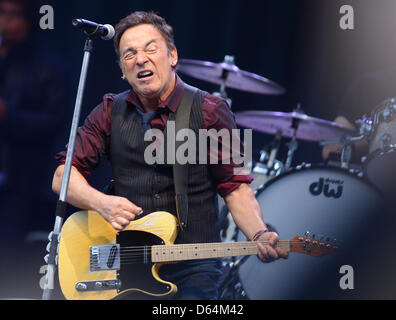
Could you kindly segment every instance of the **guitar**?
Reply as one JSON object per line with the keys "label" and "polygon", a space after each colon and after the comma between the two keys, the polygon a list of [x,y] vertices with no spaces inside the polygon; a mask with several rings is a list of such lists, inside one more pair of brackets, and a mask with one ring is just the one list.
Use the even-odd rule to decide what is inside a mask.
{"label": "guitar", "polygon": [[[123,231],[118,232],[98,213],[94,211],[80,211],[70,216],[63,225],[59,244],[58,263],[59,281],[61,289],[66,299],[93,300],[118,299],[126,297],[134,299],[164,298],[173,295],[177,292],[177,285],[160,279],[158,271],[163,264],[186,260],[249,255],[256,255],[258,251],[256,242],[233,242],[190,244],[174,244],[177,233],[177,217],[167,212],[155,212],[131,222]],[[307,254],[311,256],[320,256],[328,254],[336,254],[339,248],[331,244],[301,236],[297,236],[291,240],[280,240],[278,245],[289,252],[295,252]]]}

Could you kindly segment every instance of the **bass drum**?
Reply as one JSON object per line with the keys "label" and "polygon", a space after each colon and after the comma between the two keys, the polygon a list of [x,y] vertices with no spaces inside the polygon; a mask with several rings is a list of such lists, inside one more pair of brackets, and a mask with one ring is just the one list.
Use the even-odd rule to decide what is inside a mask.
{"label": "bass drum", "polygon": [[[382,205],[381,195],[367,182],[343,169],[328,167],[314,167],[310,166],[289,171],[269,181],[257,197],[264,215],[264,221],[275,227],[281,240],[289,240],[308,231],[317,239],[329,237],[343,241],[339,246],[341,251],[336,255],[326,255],[319,257],[312,257],[306,254],[290,253],[288,259],[281,259],[268,263],[263,263],[255,256],[251,256],[242,263],[238,270],[238,276],[249,299],[257,300],[266,299],[307,299],[326,298],[344,297],[340,288],[340,266],[345,265],[352,265],[357,271],[359,262],[355,255],[360,249],[359,243],[365,234],[376,232],[371,229]],[[245,236],[240,232],[237,237],[237,241],[246,241]],[[366,260],[370,255],[364,255]]]}

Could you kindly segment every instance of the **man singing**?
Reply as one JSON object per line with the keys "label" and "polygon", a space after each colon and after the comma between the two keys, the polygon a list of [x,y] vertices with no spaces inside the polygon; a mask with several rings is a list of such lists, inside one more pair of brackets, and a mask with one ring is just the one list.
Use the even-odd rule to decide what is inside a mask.
{"label": "man singing", "polygon": [[[115,48],[124,79],[130,84],[131,89],[123,95],[105,95],[101,104],[94,109],[78,132],[67,200],[72,205],[83,209],[96,210],[117,230],[122,230],[133,220],[155,211],[166,211],[176,214],[175,185],[171,164],[148,165],[143,156],[148,143],[144,140],[145,132],[151,129],[166,130],[167,120],[174,120],[187,89],[175,71],[178,60],[178,53],[174,43],[173,31],[163,18],[151,12],[134,12],[120,21],[116,27]],[[262,219],[262,212],[249,185],[252,179],[249,175],[236,175],[234,171],[236,164],[219,161],[218,164],[188,164],[188,218],[176,239],[176,243],[207,243],[220,241],[217,215],[216,194],[223,196],[236,224],[249,240],[268,240],[270,245],[259,245],[259,258],[265,262],[287,257],[287,253],[276,246],[279,239],[277,234],[269,231]],[[160,271],[164,280],[175,283],[179,289],[174,299],[216,299],[221,268],[220,259],[207,259],[182,262],[163,266]],[[200,129],[231,130],[236,128],[233,115],[225,101],[197,89],[191,107],[189,126],[195,133]],[[92,188],[86,180],[90,173],[99,163],[103,155],[107,156],[113,166],[114,194],[106,194]],[[53,179],[53,190],[59,194],[66,155],[64,151],[57,156],[59,164]],[[221,141],[219,141],[219,159],[221,159]]]}

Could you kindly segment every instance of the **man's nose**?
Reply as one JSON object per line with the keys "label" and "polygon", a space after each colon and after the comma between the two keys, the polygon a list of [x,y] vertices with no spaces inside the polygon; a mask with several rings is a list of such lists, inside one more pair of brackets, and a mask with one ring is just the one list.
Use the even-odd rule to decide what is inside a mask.
{"label": "man's nose", "polygon": [[145,52],[143,51],[138,51],[137,54],[136,58],[136,62],[138,65],[142,65],[146,63],[148,59],[147,60],[147,56]]}

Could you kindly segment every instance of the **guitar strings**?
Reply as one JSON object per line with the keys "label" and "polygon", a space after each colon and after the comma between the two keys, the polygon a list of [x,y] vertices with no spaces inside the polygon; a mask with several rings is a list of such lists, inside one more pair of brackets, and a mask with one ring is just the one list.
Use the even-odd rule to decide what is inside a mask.
{"label": "guitar strings", "polygon": [[[250,242],[245,245],[241,245],[237,246],[233,242],[231,246],[234,246],[234,248],[229,248],[222,243],[222,245],[215,245],[210,247],[198,246],[194,246],[193,244],[185,245],[158,245],[157,248],[160,251],[171,250],[172,246],[176,250],[181,249],[185,251],[198,250],[198,251],[203,250],[211,250],[216,249],[220,251],[223,250],[240,250],[241,248],[248,247],[250,248],[255,247],[252,242]],[[128,247],[119,247],[120,255],[127,255],[131,253],[142,252],[146,251],[150,248],[150,252],[154,246],[132,246]],[[114,249],[111,248],[102,248],[101,253],[111,253],[109,252]],[[291,244],[297,243],[302,244],[299,240],[293,240],[291,241],[287,241]],[[315,248],[323,249],[328,247],[322,246],[324,247],[315,246]],[[288,243],[279,243],[282,244],[277,246],[280,247]],[[268,241],[264,242],[259,242],[264,244],[268,244]],[[334,248],[333,246],[329,248]]]}
{"label": "guitar strings", "polygon": [[[121,247],[118,255],[121,261],[133,261],[133,259],[144,259],[145,255],[147,259],[152,257],[152,246],[132,246],[130,247]],[[227,256],[226,250],[231,250],[232,256],[245,255],[239,251],[239,255],[233,251],[244,249],[245,250],[249,249],[253,249],[252,242],[249,242],[249,248],[245,248],[241,245],[239,248],[231,248],[223,247],[225,248],[202,247],[198,249],[196,247],[195,251],[202,252],[207,251],[206,253],[212,252],[217,258],[213,250],[216,249],[217,253],[221,253],[221,256]],[[182,250],[184,251],[179,254],[190,255],[194,254],[194,249],[193,251],[190,249],[194,248],[194,244],[190,244],[187,248],[182,245],[176,249]],[[177,250],[170,251],[171,249],[164,246],[159,246],[159,253],[161,253],[165,256],[174,255],[173,251],[179,251]],[[110,255],[111,248],[101,250],[102,254],[106,255]],[[297,243],[302,244],[302,242],[298,240],[291,240],[289,241],[285,241],[282,243],[289,242],[290,244]],[[319,247],[319,246],[315,248],[321,249],[325,249],[329,250],[333,248]],[[94,258],[90,257],[90,262],[93,262]],[[261,243],[269,243],[266,241],[261,241]],[[256,253],[248,254],[249,255],[253,255]],[[194,257],[190,258],[194,260]]]}

